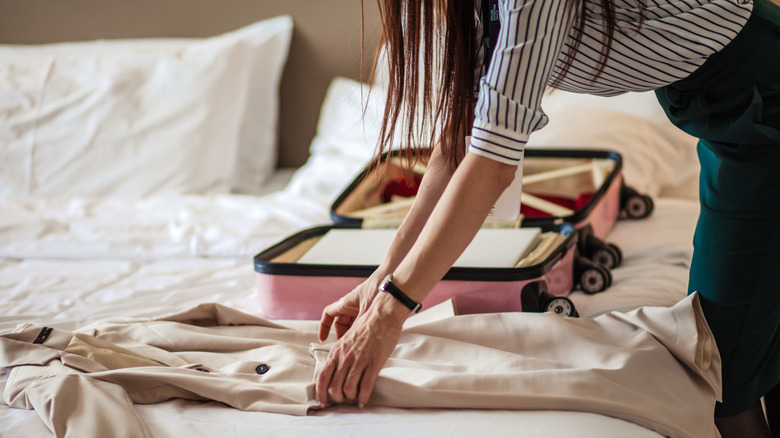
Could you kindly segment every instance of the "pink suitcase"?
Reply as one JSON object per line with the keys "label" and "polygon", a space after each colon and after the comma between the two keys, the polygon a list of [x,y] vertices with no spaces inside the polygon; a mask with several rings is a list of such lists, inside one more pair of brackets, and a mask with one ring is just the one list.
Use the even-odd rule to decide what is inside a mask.
{"label": "pink suitcase", "polygon": [[[621,257],[619,247],[602,241],[619,217],[638,218],[647,216],[652,210],[652,201],[625,186],[621,177],[622,160],[619,154],[607,151],[527,149],[524,170],[527,175],[538,175],[564,168],[569,169],[593,162],[601,170],[595,182],[579,177],[561,179],[553,184],[542,182],[524,185],[524,191],[553,202],[563,203],[571,212],[557,216],[525,209],[522,226],[536,227],[565,236],[547,257],[530,266],[519,268],[452,268],[422,304],[426,308],[451,298],[460,314],[514,311],[550,311],[563,315],[576,316],[576,310],[567,296],[577,286],[587,293],[595,293],[607,289],[612,281],[609,269],[619,264]],[[331,213],[336,225],[303,230],[257,255],[254,262],[263,316],[274,319],[319,319],[325,306],[337,300],[350,291],[372,273],[376,266],[315,265],[298,263],[298,258],[321,236],[332,228],[374,228],[393,227],[392,222],[403,220],[404,212],[388,222],[382,217],[359,215],[362,210],[387,206],[387,190],[394,184],[393,192],[412,197],[416,192],[416,187],[400,178],[402,169],[391,162],[385,173],[377,172],[375,167],[369,166],[350,184],[333,204]],[[397,159],[397,152],[383,155],[383,160]]]}
{"label": "pink suitcase", "polygon": [[[564,316],[576,316],[576,309],[567,297],[574,286],[573,275],[576,246],[576,234],[570,234],[539,263],[521,268],[479,268],[455,267],[451,269],[423,302],[424,309],[452,298],[457,313],[464,314],[515,311],[551,311]],[[333,227],[328,226],[307,229],[288,238],[255,256],[254,265],[262,315],[272,319],[319,319],[324,308],[350,291],[371,274],[377,266],[358,266],[301,264],[296,261],[315,241]]]}

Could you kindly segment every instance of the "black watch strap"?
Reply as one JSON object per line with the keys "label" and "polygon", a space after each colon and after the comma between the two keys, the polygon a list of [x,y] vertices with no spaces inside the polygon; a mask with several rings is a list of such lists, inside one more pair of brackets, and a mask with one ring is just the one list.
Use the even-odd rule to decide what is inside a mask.
{"label": "black watch strap", "polygon": [[379,287],[379,290],[389,293],[391,295],[414,313],[418,313],[421,309],[422,305],[414,301],[410,298],[399,288],[392,283],[392,275],[388,275],[382,282]]}

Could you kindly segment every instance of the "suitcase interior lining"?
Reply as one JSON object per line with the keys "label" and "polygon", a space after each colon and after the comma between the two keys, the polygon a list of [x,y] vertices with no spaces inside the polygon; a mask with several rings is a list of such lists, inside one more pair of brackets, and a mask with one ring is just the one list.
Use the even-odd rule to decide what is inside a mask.
{"label": "suitcase interior lining", "polygon": [[313,246],[320,240],[322,236],[313,237],[302,241],[287,251],[271,259],[270,262],[275,263],[295,263]]}
{"label": "suitcase interior lining", "polygon": [[[554,179],[526,184],[522,190],[537,196],[550,196],[575,200],[581,195],[596,193],[601,185],[614,170],[617,163],[611,159],[591,158],[561,158],[527,157],[524,162],[524,170],[526,177],[544,172],[592,163],[592,170]],[[400,158],[393,158],[387,165],[384,173],[376,169],[370,170],[364,177],[335,209],[334,213],[342,217],[352,217],[367,220],[382,220],[388,218],[404,218],[410,209],[410,203],[399,202],[398,209],[383,209],[379,212],[373,211],[362,213],[363,210],[370,209],[383,205],[390,207],[392,203],[383,202],[382,193],[385,182],[403,178],[403,170]],[[397,226],[398,220],[389,224]]]}

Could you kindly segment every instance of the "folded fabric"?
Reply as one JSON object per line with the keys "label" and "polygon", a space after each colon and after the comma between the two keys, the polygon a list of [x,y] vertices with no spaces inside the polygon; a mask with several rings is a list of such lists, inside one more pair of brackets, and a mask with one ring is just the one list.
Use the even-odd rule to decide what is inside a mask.
{"label": "folded fabric", "polygon": [[[671,437],[717,436],[712,417],[716,399],[720,396],[720,359],[694,294],[670,308],[644,308],[627,314],[611,313],[592,319],[561,318],[550,314],[513,313],[455,316],[418,323],[405,329],[397,348],[381,372],[370,404],[401,407],[529,409],[573,410],[599,413],[631,421]],[[317,408],[313,381],[331,346],[315,343],[316,332],[291,329],[217,304],[205,304],[184,312],[155,319],[97,323],[73,333],[29,324],[0,336],[0,366],[12,367],[3,397],[9,406],[34,410],[58,438],[69,435],[146,437],[150,435],[132,403],[155,403],[174,398],[218,401],[238,409],[304,415]]]}

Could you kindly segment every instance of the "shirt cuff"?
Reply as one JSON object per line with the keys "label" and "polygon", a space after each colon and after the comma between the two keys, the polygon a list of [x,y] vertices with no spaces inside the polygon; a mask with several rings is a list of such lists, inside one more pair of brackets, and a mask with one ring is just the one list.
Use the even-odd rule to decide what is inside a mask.
{"label": "shirt cuff", "polygon": [[476,122],[472,129],[469,151],[478,155],[498,161],[507,164],[517,165],[521,162],[528,136],[514,132],[508,133],[497,132],[495,128],[482,127]]}

